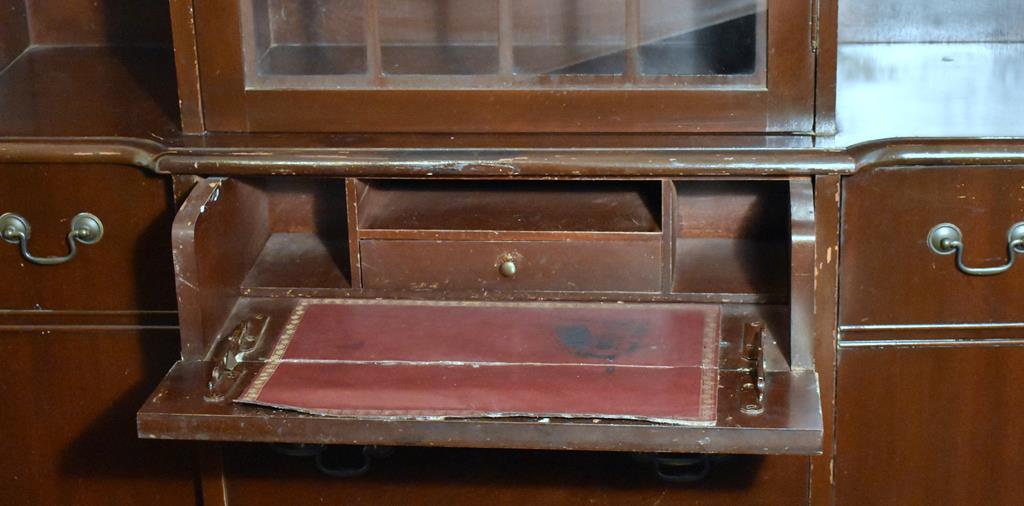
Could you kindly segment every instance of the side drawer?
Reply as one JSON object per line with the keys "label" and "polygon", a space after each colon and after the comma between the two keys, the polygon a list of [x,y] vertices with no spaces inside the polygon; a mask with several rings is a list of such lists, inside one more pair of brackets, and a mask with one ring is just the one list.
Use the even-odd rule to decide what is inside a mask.
{"label": "side drawer", "polygon": [[[1024,221],[1024,167],[987,167],[885,168],[858,174],[844,181],[840,297],[840,324],[851,330],[875,326],[908,325],[990,324],[1024,322],[1024,299],[1018,295],[1024,284],[1024,264],[1019,257],[1012,267],[998,274],[982,275],[972,269],[1005,267],[1012,257],[1024,256],[1024,249],[1012,255],[1008,252],[1010,228]],[[962,233],[962,261],[967,270],[957,266],[957,253],[937,254],[929,245],[929,233],[938,225],[949,223],[956,226]]]}
{"label": "side drawer", "polygon": [[[474,290],[655,292],[661,290],[662,249],[660,240],[584,241],[503,241],[493,242],[471,241],[375,240],[361,240],[360,247],[363,282],[365,288],[377,289],[430,290]],[[501,267],[507,262],[514,263],[514,274],[506,266],[504,274]]]}
{"label": "side drawer", "polygon": [[76,243],[76,255],[66,262],[55,265],[39,265],[28,260],[21,253],[17,241],[0,241],[0,277],[6,286],[0,298],[0,309],[95,310],[117,311],[134,310],[174,310],[176,306],[173,269],[170,248],[170,233],[174,210],[170,180],[133,167],[113,165],[0,164],[0,214],[15,213],[28,227],[27,252],[37,257],[60,257],[69,254],[68,236],[73,218],[80,213],[90,213],[101,221],[103,229],[102,237],[94,244]]}
{"label": "side drawer", "polygon": [[837,504],[844,506],[878,504],[1019,504],[1024,490],[1019,470],[1024,469],[1024,453],[1019,451],[1024,433],[1020,407],[1024,401],[1024,369],[1006,366],[1024,359],[1024,346],[991,346],[979,341],[965,341],[950,347],[874,347],[844,348],[841,353],[838,381],[835,472]]}

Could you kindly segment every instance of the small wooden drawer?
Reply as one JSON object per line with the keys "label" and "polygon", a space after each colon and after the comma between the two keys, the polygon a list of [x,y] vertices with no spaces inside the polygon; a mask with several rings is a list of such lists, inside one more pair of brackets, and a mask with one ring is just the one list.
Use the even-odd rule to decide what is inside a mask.
{"label": "small wooden drawer", "polygon": [[371,289],[423,290],[501,290],[573,292],[579,291],[654,292],[661,290],[662,245],[657,235],[653,239],[594,241],[496,241],[363,240],[359,243],[364,287]]}
{"label": "small wooden drawer", "polygon": [[[1024,322],[1024,298],[1019,296],[1024,283],[1024,259],[1018,258],[1010,268],[997,273],[1010,262],[1009,239],[1011,227],[1024,221],[1024,167],[938,167],[934,168],[886,168],[858,174],[844,182],[843,225],[841,269],[840,322],[849,333],[881,326],[919,326],[947,330],[950,326],[1003,324]],[[943,224],[955,225],[962,235],[962,266],[958,265],[956,250],[940,255],[929,246],[930,231]]]}

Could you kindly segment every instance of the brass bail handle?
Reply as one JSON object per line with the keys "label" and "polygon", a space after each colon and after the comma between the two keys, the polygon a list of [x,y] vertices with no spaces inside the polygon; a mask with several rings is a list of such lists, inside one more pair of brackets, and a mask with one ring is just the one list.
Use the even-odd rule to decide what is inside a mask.
{"label": "brass bail handle", "polygon": [[0,238],[9,243],[18,244],[22,256],[26,261],[39,265],[57,265],[65,263],[73,259],[77,253],[77,243],[89,245],[96,244],[102,239],[104,231],[103,225],[100,219],[94,215],[86,212],[80,213],[72,218],[69,232],[67,236],[68,254],[64,256],[44,257],[38,257],[31,254],[28,250],[28,242],[31,235],[31,228],[27,220],[19,214],[9,212],[0,215]]}
{"label": "brass bail handle", "polygon": [[932,228],[927,237],[927,244],[934,253],[941,255],[956,255],[956,265],[963,273],[974,276],[992,276],[1004,273],[1012,268],[1018,255],[1024,255],[1024,222],[1019,222],[1010,227],[1008,234],[1008,260],[1004,265],[1000,266],[983,268],[966,266],[964,262],[964,241],[962,232],[956,225],[949,223],[942,223]]}

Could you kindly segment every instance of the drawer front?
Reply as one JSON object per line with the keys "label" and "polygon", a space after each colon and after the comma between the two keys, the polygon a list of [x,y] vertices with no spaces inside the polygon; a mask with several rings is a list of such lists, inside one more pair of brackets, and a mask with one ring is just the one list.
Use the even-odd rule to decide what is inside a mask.
{"label": "drawer front", "polygon": [[17,213],[29,226],[28,253],[40,257],[66,256],[69,252],[67,238],[73,217],[84,211],[95,215],[103,225],[103,235],[96,244],[78,244],[75,257],[60,265],[38,265],[25,260],[17,245],[0,240],[0,309],[97,310],[172,310],[176,307],[170,249],[170,227],[174,212],[170,181],[131,167],[94,165],[0,165],[0,213]]}
{"label": "drawer front", "polygon": [[67,329],[6,329],[0,330],[0,356],[4,357],[0,373],[0,435],[0,479],[1,503],[11,505],[75,504],[84,505],[143,504],[150,506],[194,504],[195,490],[192,447],[174,442],[141,441],[135,434],[134,417],[139,406],[180,354],[178,335],[175,330]]}
{"label": "drawer front", "polygon": [[851,177],[844,182],[840,294],[841,324],[849,326],[918,324],[1001,323],[1024,321],[1024,297],[1019,296],[1024,283],[1024,262],[1019,259],[1011,269],[996,275],[984,276],[969,274],[958,267],[956,254],[940,255],[930,249],[927,238],[934,226],[945,223],[952,223],[962,232],[963,264],[969,268],[987,268],[1003,266],[1008,262],[1008,235],[1012,225],[1024,221],[1024,167],[961,167],[957,168],[907,168],[876,170]]}
{"label": "drawer front", "polygon": [[[654,292],[661,290],[661,242],[656,240],[621,241],[535,242],[420,241],[410,240],[364,240],[360,242],[363,286],[372,289],[427,290],[469,290]],[[502,267],[508,261],[514,263],[514,274],[507,265],[503,274]]]}
{"label": "drawer front", "polygon": [[208,485],[218,493],[217,500],[232,506],[247,506],[273,504],[339,504],[427,506],[443,504],[454,506],[486,504],[490,506],[552,505],[577,506],[596,505],[635,506],[700,504],[710,506],[745,504],[794,505],[807,504],[808,465],[805,456],[712,456],[708,477],[693,484],[667,483],[658,479],[650,464],[629,453],[488,450],[402,447],[385,458],[373,460],[366,475],[340,479],[318,472],[311,457],[288,457],[264,445],[230,445],[223,448],[223,475],[204,475],[204,492]]}
{"label": "drawer front", "polygon": [[956,347],[928,348],[892,347],[843,349],[841,353],[838,383],[835,468],[837,504],[842,506],[879,505],[979,504],[984,505],[1021,504],[1024,488],[1019,472],[1024,468],[1024,452],[1020,451],[1024,430],[1020,407],[1024,401],[1024,369],[1008,366],[1024,359],[1024,346],[987,347],[976,344]]}

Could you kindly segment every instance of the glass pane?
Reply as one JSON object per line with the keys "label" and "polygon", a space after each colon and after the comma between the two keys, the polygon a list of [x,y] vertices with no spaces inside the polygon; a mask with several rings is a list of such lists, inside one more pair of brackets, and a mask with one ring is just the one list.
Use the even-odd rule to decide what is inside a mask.
{"label": "glass pane", "polygon": [[259,73],[277,75],[317,75],[364,74],[367,70],[367,53],[364,33],[365,23],[365,10],[364,0],[253,0],[252,16],[255,26],[255,63]]}
{"label": "glass pane", "polygon": [[498,68],[498,25],[497,0],[379,0],[381,31],[381,48],[384,73],[396,74],[449,75],[493,74]]}
{"label": "glass pane", "polygon": [[755,73],[758,39],[758,0],[644,0],[639,3],[639,37],[642,74],[654,75],[734,75]]}
{"label": "glass pane", "polygon": [[624,72],[626,43],[624,18],[625,8],[623,0],[511,0],[515,46],[514,53],[516,74],[620,74]]}
{"label": "glass pane", "polygon": [[360,88],[396,87],[413,88],[482,88],[622,87],[628,85],[679,87],[695,85],[764,85],[766,73],[768,0],[241,0],[248,85],[271,87]]}

